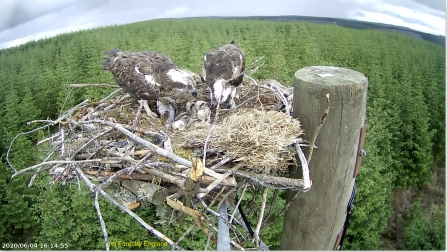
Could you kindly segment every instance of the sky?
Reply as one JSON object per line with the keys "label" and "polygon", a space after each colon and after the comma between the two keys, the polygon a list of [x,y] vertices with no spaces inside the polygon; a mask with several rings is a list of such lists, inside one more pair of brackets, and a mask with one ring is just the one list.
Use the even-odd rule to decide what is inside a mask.
{"label": "sky", "polygon": [[445,0],[267,0],[229,0],[221,1],[199,0],[189,0],[185,1],[177,0],[0,0],[0,49],[19,45],[32,40],[36,40],[68,32],[111,25],[128,23],[161,18],[172,18],[210,16],[265,16],[292,15],[343,18],[389,24],[406,27],[416,30],[437,35],[445,35]]}

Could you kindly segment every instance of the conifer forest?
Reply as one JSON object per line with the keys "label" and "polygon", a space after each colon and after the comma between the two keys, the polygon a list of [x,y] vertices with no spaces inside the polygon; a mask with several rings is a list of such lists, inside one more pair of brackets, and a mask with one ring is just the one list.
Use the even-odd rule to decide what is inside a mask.
{"label": "conifer forest", "polygon": [[[37,125],[26,125],[29,121],[48,118],[55,119],[63,112],[81,102],[87,97],[96,102],[115,90],[110,88],[66,88],[69,83],[101,83],[116,84],[112,76],[101,69],[102,53],[116,47],[126,51],[152,50],[166,54],[181,68],[200,73],[203,56],[209,49],[225,44],[234,39],[245,53],[248,63],[263,55],[266,64],[251,76],[259,80],[274,78],[285,85],[292,85],[294,73],[299,69],[308,66],[335,66],[353,69],[364,74],[369,79],[366,116],[367,132],[364,146],[368,154],[362,159],[362,167],[357,178],[357,192],[348,230],[343,245],[343,250],[414,249],[440,250],[445,248],[445,48],[430,42],[397,33],[371,30],[358,30],[322,24],[292,21],[239,20],[190,18],[154,20],[74,32],[27,43],[16,47],[0,50],[0,147],[2,154],[0,165],[0,242],[5,243],[31,243],[50,244],[67,243],[70,249],[97,250],[105,249],[101,230],[93,204],[91,192],[85,187],[54,185],[49,187],[49,174],[39,173],[30,189],[27,185],[33,173],[12,178],[4,154],[13,138],[20,133],[35,129]],[[160,241],[106,200],[99,199],[110,241],[131,240]],[[42,161],[47,150],[37,147],[36,143],[50,134],[52,128],[18,136],[10,150],[9,161],[18,170]],[[184,225],[159,222],[154,208],[135,208],[136,213],[163,233],[178,240],[193,222],[187,218]],[[272,249],[279,249],[283,217],[263,230],[262,239]],[[193,231],[181,241],[184,249],[203,250],[208,239],[203,233]],[[270,192],[269,199],[275,196],[275,213],[282,209],[285,199],[285,192]],[[251,221],[255,224],[257,217],[256,209],[247,209]],[[243,200],[248,202],[252,198],[248,195]]]}

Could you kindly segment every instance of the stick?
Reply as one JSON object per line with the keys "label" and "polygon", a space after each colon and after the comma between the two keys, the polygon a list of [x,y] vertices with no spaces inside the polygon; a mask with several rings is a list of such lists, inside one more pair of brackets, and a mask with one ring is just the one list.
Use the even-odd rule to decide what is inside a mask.
{"label": "stick", "polygon": [[[266,216],[265,219],[266,222],[270,217],[275,204],[275,201],[279,191],[277,190],[275,190],[272,198],[270,206],[269,211]],[[264,224],[263,227],[265,226]]]}
{"label": "stick", "polygon": [[268,189],[269,188],[265,188],[262,196],[262,200],[260,212],[259,219],[254,234],[254,238],[257,246],[260,246],[260,238],[259,236],[262,223],[267,199]]}
{"label": "stick", "polygon": [[238,210],[238,207],[240,204],[242,200],[244,194],[248,186],[248,185],[246,182],[245,185],[241,195],[241,197],[239,197],[238,201],[235,207],[233,212],[230,217],[230,221],[228,222],[232,223],[232,221],[235,215],[236,211],[237,208]]}
{"label": "stick", "polygon": [[143,104],[144,103],[140,102],[139,108],[136,113],[135,117],[133,121],[132,128],[135,128],[136,123],[139,115],[143,106]]}
{"label": "stick", "polygon": [[207,235],[211,235],[211,239],[212,239],[215,244],[216,242],[216,238],[202,222],[201,218],[203,218],[204,217],[202,213],[197,210],[184,206],[178,200],[174,199],[174,200],[167,197],[166,200],[167,204],[176,210],[181,211],[187,214],[193,218],[195,224],[203,233]]}
{"label": "stick", "polygon": [[310,174],[308,166],[308,162],[306,161],[305,156],[298,143],[295,143],[295,148],[298,156],[300,160],[302,169],[304,185],[303,191],[305,192],[309,190],[310,189],[312,184],[310,178]]}
{"label": "stick", "polygon": [[254,97],[258,98],[258,100],[262,107],[262,105],[263,105],[260,99],[260,95],[258,94],[260,94],[259,90],[259,86],[256,80],[253,78],[247,75],[245,77],[251,80],[255,85],[258,89],[257,95]]}
{"label": "stick", "polygon": [[259,65],[253,68],[248,68],[254,66],[257,62],[261,61],[264,57],[265,56],[261,56],[254,60],[247,68],[247,69],[236,76],[233,77],[225,81],[226,83],[230,82],[235,79],[240,77],[241,76],[254,73],[255,72],[266,63],[264,62],[263,62]]}
{"label": "stick", "polygon": [[265,85],[261,85],[262,88],[268,89],[275,93],[279,99],[283,102],[284,106],[285,106],[286,114],[290,116],[290,110],[289,105],[286,98],[285,97],[281,91],[276,88],[269,86]]}
{"label": "stick", "polygon": [[213,170],[218,168],[225,164],[234,159],[234,157],[230,156],[228,156],[224,158],[220,161],[211,167],[210,169]]}
{"label": "stick", "polygon": [[[123,125],[102,120],[98,120],[94,119],[96,120],[92,120],[84,122],[79,122],[79,124],[86,125],[94,123],[97,123],[113,127],[122,133],[127,136],[132,140],[149,148],[158,154],[171,160],[172,161],[190,168],[192,167],[191,161],[187,160],[176,155],[172,152],[169,152],[162,148],[136,135],[132,133],[123,127]],[[208,168],[204,168],[204,172],[211,176],[216,178],[220,178],[222,174],[218,174]]]}
{"label": "stick", "polygon": [[[201,198],[201,199],[206,195],[212,190],[221,182],[226,178],[232,174],[230,172],[226,172],[226,173],[222,175],[219,179],[217,179],[206,188],[204,193],[197,194],[197,197]],[[244,165],[242,164],[244,163],[240,163],[236,165],[231,169],[228,171],[235,171]]]}
{"label": "stick", "polygon": [[103,196],[105,198],[111,202],[120,209],[125,212],[133,218],[139,223],[147,230],[159,238],[165,241],[172,246],[173,249],[178,250],[182,250],[182,248],[175,244],[172,240],[167,237],[162,233],[152,227],[137,215],[123,205],[119,203],[105,192],[97,187],[97,186],[90,182],[90,180],[85,176],[80,168],[76,168],[75,170],[78,176],[80,176],[84,182],[85,182],[91,192],[92,191],[93,193],[97,192]]}
{"label": "stick", "polygon": [[95,206],[98,217],[103,235],[104,238],[105,248],[108,252],[109,250],[108,236],[105,224],[101,214],[100,208],[98,200],[98,193],[99,192],[95,191],[94,196],[94,206]]}
{"label": "stick", "polygon": [[302,179],[295,179],[291,178],[277,177],[261,174],[256,174],[248,173],[240,171],[233,171],[225,169],[216,169],[215,172],[228,172],[238,177],[242,177],[250,180],[253,182],[265,187],[268,187],[274,189],[282,189],[280,190],[290,189],[296,191],[303,190],[304,186],[304,183]]}
{"label": "stick", "polygon": [[116,88],[121,88],[121,87],[117,85],[105,84],[92,84],[88,83],[90,84],[69,84],[65,87],[70,88],[74,88],[91,87],[99,87]]}
{"label": "stick", "polygon": [[[39,164],[32,166],[29,167],[16,172],[11,176],[11,179],[27,171],[38,168],[45,165],[56,164],[65,164],[84,163],[99,162],[102,160],[100,159],[91,159],[93,160],[88,160],[70,161],[61,161],[63,160],[57,161],[51,161],[43,162]],[[50,168],[48,167],[49,168],[44,168],[46,169]]]}
{"label": "stick", "polygon": [[194,224],[190,226],[184,234],[182,234],[182,235],[176,243],[177,245],[191,232],[195,226],[195,224]]}
{"label": "stick", "polygon": [[[114,91],[104,98],[99,101],[104,101],[111,98],[112,97],[121,91],[122,91],[121,87],[120,89],[118,89]],[[130,97],[126,95],[125,95],[125,97]]]}
{"label": "stick", "polygon": [[206,157],[207,147],[208,143],[211,136],[211,134],[214,129],[217,122],[219,104],[218,105],[216,111],[215,119],[212,126],[209,131],[206,139],[205,140],[203,148],[203,158],[202,162],[204,165],[206,161]]}

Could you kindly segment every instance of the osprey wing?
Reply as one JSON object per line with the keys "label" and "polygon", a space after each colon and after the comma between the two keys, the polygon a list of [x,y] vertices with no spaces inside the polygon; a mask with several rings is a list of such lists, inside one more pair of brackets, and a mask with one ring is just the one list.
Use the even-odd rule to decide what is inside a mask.
{"label": "osprey wing", "polygon": [[103,69],[111,72],[114,77],[117,84],[122,87],[125,92],[138,99],[151,100],[159,99],[160,93],[160,89],[154,77],[155,76],[154,65],[148,56],[138,52],[126,52],[112,51],[114,58],[106,57],[103,62]]}

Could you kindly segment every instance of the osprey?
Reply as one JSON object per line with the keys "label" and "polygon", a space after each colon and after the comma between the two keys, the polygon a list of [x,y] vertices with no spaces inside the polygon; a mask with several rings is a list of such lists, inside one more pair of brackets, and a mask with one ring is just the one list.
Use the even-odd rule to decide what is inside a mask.
{"label": "osprey", "polygon": [[185,71],[181,70],[174,64],[170,58],[158,52],[146,51],[137,52],[121,51],[115,48],[111,51],[103,53],[112,57],[105,57],[101,67],[106,71],[110,71],[114,77],[117,84],[122,87],[123,91],[142,102],[144,108],[149,116],[157,116],[150,109],[147,102],[149,100],[156,100],[158,113],[162,116],[167,112],[170,123],[173,121],[175,110],[175,97],[171,98],[171,94],[182,94],[187,93],[195,97],[198,95],[195,89],[195,82],[192,76]]}
{"label": "osprey", "polygon": [[227,101],[229,97],[228,104],[230,108],[235,108],[234,98],[236,94],[236,87],[242,83],[243,79],[243,72],[245,69],[245,56],[243,50],[239,49],[233,39],[229,44],[217,48],[213,48],[204,55],[201,73],[201,80],[209,86],[211,90],[210,94],[211,96],[210,107],[213,108],[222,103]]}

